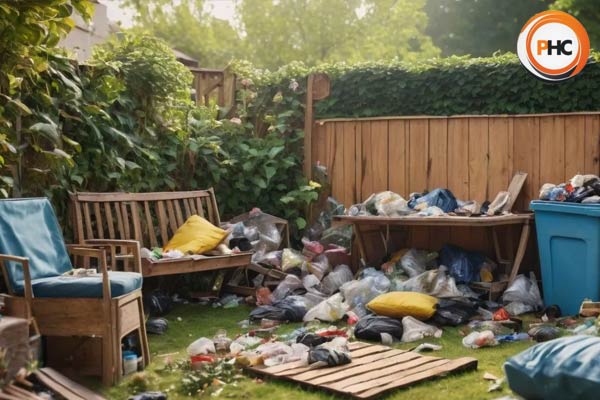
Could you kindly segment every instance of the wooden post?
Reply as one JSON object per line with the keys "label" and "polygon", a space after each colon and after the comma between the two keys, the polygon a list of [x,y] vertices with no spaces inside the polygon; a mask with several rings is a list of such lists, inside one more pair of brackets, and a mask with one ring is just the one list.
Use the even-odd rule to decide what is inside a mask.
{"label": "wooden post", "polygon": [[330,92],[330,80],[326,73],[316,73],[308,76],[307,83],[305,110],[304,137],[304,174],[308,179],[312,179],[312,134],[314,123],[314,109],[313,105],[315,101],[321,100],[329,96]]}
{"label": "wooden post", "polygon": [[304,173],[308,180],[312,178],[312,130],[314,121],[313,114],[313,93],[314,75],[312,74],[308,76],[307,83],[304,126],[304,161],[303,165]]}

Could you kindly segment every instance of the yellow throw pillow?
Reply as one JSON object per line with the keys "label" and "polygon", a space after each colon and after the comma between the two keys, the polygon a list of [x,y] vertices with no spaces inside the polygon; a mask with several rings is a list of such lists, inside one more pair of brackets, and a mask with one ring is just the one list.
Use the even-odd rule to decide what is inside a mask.
{"label": "yellow throw pillow", "polygon": [[379,315],[395,318],[401,318],[406,316],[410,316],[422,320],[426,320],[432,317],[435,312],[435,307],[438,301],[435,297],[416,292],[390,292],[378,296],[367,304],[367,308]]}
{"label": "yellow throw pillow", "polygon": [[186,221],[176,232],[164,248],[163,251],[175,250],[179,250],[185,253],[200,254],[214,249],[227,235],[226,231],[214,225],[205,219],[197,215],[192,215]]}

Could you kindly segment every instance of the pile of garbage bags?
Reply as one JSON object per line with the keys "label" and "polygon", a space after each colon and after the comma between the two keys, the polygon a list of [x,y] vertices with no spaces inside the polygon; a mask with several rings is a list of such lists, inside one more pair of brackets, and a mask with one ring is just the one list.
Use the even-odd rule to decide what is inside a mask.
{"label": "pile of garbage bags", "polygon": [[539,200],[545,200],[589,204],[596,204],[600,203],[600,178],[595,175],[576,175],[567,182],[556,185],[551,183],[544,183],[540,189],[539,196]]}

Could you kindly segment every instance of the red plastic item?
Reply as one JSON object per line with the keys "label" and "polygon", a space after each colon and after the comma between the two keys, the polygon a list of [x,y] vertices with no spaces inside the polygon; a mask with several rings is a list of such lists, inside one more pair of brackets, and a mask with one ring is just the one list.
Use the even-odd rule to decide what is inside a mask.
{"label": "red plastic item", "polygon": [[493,315],[493,320],[496,321],[505,321],[510,319],[510,314],[503,308],[499,308]]}
{"label": "red plastic item", "polygon": [[338,336],[346,338],[348,337],[346,332],[342,330],[329,330],[321,332],[316,332],[317,334],[318,335],[322,337],[327,337]]}
{"label": "red plastic item", "polygon": [[215,361],[215,359],[213,356],[205,355],[194,355],[196,356],[191,356],[191,362],[192,364],[197,363],[207,362],[211,363]]}

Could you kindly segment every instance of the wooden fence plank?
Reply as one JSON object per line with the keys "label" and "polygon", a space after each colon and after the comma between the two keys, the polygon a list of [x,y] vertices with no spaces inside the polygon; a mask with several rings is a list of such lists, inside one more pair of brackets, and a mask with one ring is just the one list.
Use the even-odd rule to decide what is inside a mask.
{"label": "wooden fence plank", "polygon": [[356,203],[357,196],[356,189],[356,173],[355,169],[356,161],[356,123],[352,122],[347,122],[343,124],[343,133],[344,137],[343,144],[343,149],[344,187],[343,186],[344,191],[343,204],[352,204]]}
{"label": "wooden fence plank", "polygon": [[[429,155],[427,172],[428,178],[427,186],[429,190],[437,188],[448,188],[448,121],[443,119],[431,119],[429,122]],[[439,229],[429,230],[429,248],[434,249],[438,249],[448,242],[450,237],[450,229],[446,227],[442,227]]]}
{"label": "wooden fence plank", "polygon": [[565,147],[564,151],[565,157],[565,177],[568,179],[577,174],[585,174],[585,156],[581,156],[586,154],[585,149],[585,116],[570,116],[565,118]]}
{"label": "wooden fence plank", "polygon": [[[408,183],[409,193],[414,192],[421,192],[427,188],[427,171],[429,155],[429,137],[428,133],[429,127],[429,120],[411,120],[409,123],[409,130],[408,151],[407,155],[408,161]],[[426,228],[416,227],[411,229],[410,238],[410,244],[417,248],[427,248],[429,245],[429,232]]]}
{"label": "wooden fence plank", "polygon": [[585,151],[584,155],[585,163],[585,173],[598,175],[600,172],[600,164],[599,160],[600,156],[600,116],[596,115],[585,117]]}
{"label": "wooden fence plank", "polygon": [[388,128],[388,189],[401,195],[406,198],[408,197],[406,151],[406,122],[401,120],[389,121]]}
{"label": "wooden fence plank", "polygon": [[371,125],[372,152],[371,156],[372,160],[373,184],[373,192],[379,192],[384,191],[388,189],[388,121],[374,121]]}

